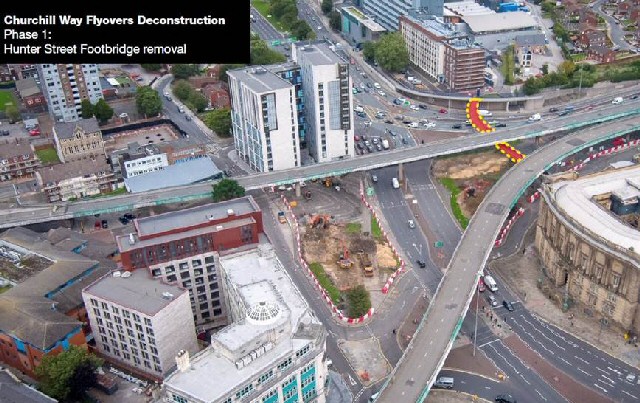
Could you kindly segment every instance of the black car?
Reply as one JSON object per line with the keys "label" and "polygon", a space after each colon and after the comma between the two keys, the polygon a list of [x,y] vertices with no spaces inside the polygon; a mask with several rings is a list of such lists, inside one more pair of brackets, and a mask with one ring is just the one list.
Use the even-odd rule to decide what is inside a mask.
{"label": "black car", "polygon": [[501,403],[517,403],[516,399],[515,399],[510,395],[498,395],[495,399],[496,402]]}
{"label": "black car", "polygon": [[364,147],[362,143],[357,143],[356,146],[358,149],[362,150]]}
{"label": "black car", "polygon": [[493,126],[497,128],[498,127],[505,127],[507,126],[506,123],[500,122],[496,122]]}
{"label": "black car", "polygon": [[393,124],[393,121],[390,119],[386,119],[384,122],[387,124]]}
{"label": "black car", "polygon": [[126,225],[130,222],[129,221],[126,217],[122,216],[117,219],[120,221],[122,225]]}
{"label": "black car", "polygon": [[561,112],[557,115],[560,116],[565,116],[573,112],[571,111],[573,110],[565,110]]}
{"label": "black car", "polygon": [[10,134],[9,130],[2,130],[1,133],[2,136],[9,136]]}
{"label": "black car", "polygon": [[631,96],[630,99],[634,99],[634,100],[638,98],[640,96],[637,94],[635,94]]}
{"label": "black car", "polygon": [[428,109],[427,105],[421,104],[420,104],[417,106],[421,109],[425,109],[424,110]]}
{"label": "black car", "polygon": [[107,220],[102,220],[101,223],[101,225],[103,229],[107,229],[108,228],[108,224]]}
{"label": "black car", "polygon": [[420,259],[418,259],[417,261],[417,265],[418,264],[420,268],[425,268],[426,266],[426,264],[424,260]]}
{"label": "black car", "polygon": [[406,145],[407,143],[408,145],[408,141],[407,139],[403,137],[402,139],[402,143]]}
{"label": "black car", "polygon": [[452,129],[461,129],[462,127],[462,125],[458,123],[459,124],[456,124],[452,125]]}
{"label": "black car", "polygon": [[507,310],[511,312],[514,311],[514,308],[511,302],[506,300],[503,300],[503,305]]}
{"label": "black car", "polygon": [[128,220],[132,220],[136,218],[137,217],[133,214],[129,213],[126,213],[122,216]]}
{"label": "black car", "polygon": [[558,108],[553,107],[549,109],[550,114],[551,113],[558,112]]}

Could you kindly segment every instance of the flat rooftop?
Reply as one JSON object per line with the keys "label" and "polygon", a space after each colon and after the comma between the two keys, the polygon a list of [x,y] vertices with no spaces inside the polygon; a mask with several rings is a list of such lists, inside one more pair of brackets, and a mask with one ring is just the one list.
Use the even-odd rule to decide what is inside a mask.
{"label": "flat rooftop", "polygon": [[592,200],[593,196],[609,193],[613,194],[617,192],[624,194],[636,193],[640,188],[640,166],[587,176],[573,181],[560,181],[550,185],[551,196],[557,206],[568,216],[592,233],[624,249],[632,248],[636,251],[640,251],[640,231],[625,224],[611,212],[607,212]]}
{"label": "flat rooftop", "polygon": [[263,67],[255,66],[246,68],[234,70],[230,70],[226,73],[243,83],[247,87],[256,93],[263,93],[270,92],[281,89],[286,89],[294,86],[289,82]]}
{"label": "flat rooftop", "polygon": [[[228,280],[240,298],[241,310],[247,314],[246,318],[241,318],[212,336],[212,345],[191,359],[191,370],[183,372],[176,371],[165,379],[165,383],[169,388],[181,391],[202,401],[217,401],[233,390],[262,373],[310,342],[313,337],[300,331],[301,323],[307,328],[320,328],[321,325],[312,314],[306,302],[273,252],[272,245],[263,244],[256,248],[220,258],[220,265]],[[252,359],[248,358],[252,350],[264,346],[266,351]],[[242,365],[235,365],[240,358]]]}
{"label": "flat rooftop", "polygon": [[452,14],[466,17],[467,16],[480,15],[497,14],[494,10],[479,4],[474,1],[460,1],[458,2],[454,2],[444,3],[444,9],[451,11]]}
{"label": "flat rooftop", "polygon": [[[512,12],[497,13],[482,15],[465,15],[463,18],[464,22],[468,24],[470,29],[473,33],[496,32],[515,30],[519,30],[527,28],[537,27],[538,25],[534,17],[525,12],[517,11]],[[454,3],[445,3],[448,4],[456,4]]]}
{"label": "flat rooftop", "polygon": [[145,217],[136,219],[137,234],[142,237],[163,233],[180,228],[191,227],[209,222],[213,220],[219,220],[228,217],[229,210],[233,210],[236,215],[242,215],[254,212],[260,211],[260,209],[251,195],[239,198],[221,202],[208,204],[178,211],[165,213],[153,216]]}
{"label": "flat rooftop", "polygon": [[84,293],[109,301],[115,304],[135,310],[143,313],[152,316],[167,306],[178,297],[182,294],[188,291],[175,285],[168,284],[156,279],[153,279],[148,270],[140,269],[129,272],[123,271],[116,271],[109,273],[84,289]]}
{"label": "flat rooftop", "polygon": [[217,167],[211,159],[207,157],[202,157],[186,161],[165,167],[161,170],[151,172],[144,174],[131,177],[125,179],[125,184],[128,190],[132,193],[146,192],[146,191],[171,187],[187,185],[204,181],[218,177],[222,175],[222,171]]}
{"label": "flat rooftop", "polygon": [[342,64],[344,63],[325,41],[306,42],[295,43],[296,48],[297,60],[299,64],[326,65],[330,65],[339,63]]}

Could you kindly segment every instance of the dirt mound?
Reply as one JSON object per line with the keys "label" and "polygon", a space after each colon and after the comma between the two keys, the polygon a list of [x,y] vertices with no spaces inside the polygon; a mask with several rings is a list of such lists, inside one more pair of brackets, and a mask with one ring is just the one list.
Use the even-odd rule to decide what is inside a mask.
{"label": "dirt mound", "polygon": [[439,159],[435,162],[433,170],[436,177],[446,177],[454,179],[468,179],[485,175],[499,173],[511,162],[501,154],[493,151],[486,152],[470,155],[466,155],[454,158]]}

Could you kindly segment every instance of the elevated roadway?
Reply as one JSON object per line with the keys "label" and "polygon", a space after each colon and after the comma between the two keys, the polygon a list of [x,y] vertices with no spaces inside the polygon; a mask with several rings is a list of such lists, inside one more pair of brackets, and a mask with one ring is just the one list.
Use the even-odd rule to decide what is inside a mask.
{"label": "elevated roadway", "polygon": [[[587,114],[575,114],[556,119],[530,124],[526,126],[497,131],[489,134],[478,134],[450,139],[418,146],[410,149],[396,149],[377,154],[370,154],[351,159],[338,160],[326,163],[306,166],[289,170],[255,174],[234,178],[241,185],[248,189],[252,189],[296,183],[300,181],[339,175],[356,171],[366,171],[377,168],[436,157],[442,155],[453,154],[484,147],[491,147],[497,142],[512,141],[518,139],[537,137],[576,129],[600,123],[615,122],[620,119],[640,114],[640,101],[605,107]],[[0,229],[49,221],[120,211],[129,211],[139,208],[209,197],[212,183],[202,183],[192,185],[156,190],[143,193],[129,194],[108,198],[101,198],[69,203],[58,203],[54,205],[26,206],[22,208],[6,209],[0,212]],[[603,125],[603,130],[607,130],[608,125]]]}
{"label": "elevated roadway", "polygon": [[568,135],[543,147],[512,168],[492,188],[478,208],[455,251],[444,278],[440,283],[435,296],[423,318],[411,343],[396,367],[383,386],[377,402],[423,402],[443,365],[461,326],[472,298],[481,272],[493,247],[494,242],[511,208],[536,178],[555,163],[580,150],[605,140],[640,130],[640,117],[632,116],[624,118],[617,118],[612,122]]}

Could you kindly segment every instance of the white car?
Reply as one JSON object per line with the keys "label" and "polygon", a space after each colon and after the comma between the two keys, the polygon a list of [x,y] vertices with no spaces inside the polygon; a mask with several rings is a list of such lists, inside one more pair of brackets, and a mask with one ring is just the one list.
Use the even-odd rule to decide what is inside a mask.
{"label": "white car", "polygon": [[412,105],[411,104],[410,109],[417,111],[419,110],[419,107],[416,105]]}
{"label": "white car", "polygon": [[415,227],[415,225],[414,220],[410,219],[408,221],[408,225],[410,229],[414,229]]}
{"label": "white car", "polygon": [[498,302],[494,295],[489,295],[488,298],[488,300],[491,306],[494,307],[498,306]]}
{"label": "white car", "polygon": [[384,97],[386,96],[385,92],[384,92],[380,90],[379,89],[378,94],[383,97]]}
{"label": "white car", "polygon": [[418,128],[419,126],[420,125],[416,122],[410,122],[412,123],[408,123],[408,126],[412,128]]}
{"label": "white car", "polygon": [[436,126],[437,125],[433,122],[429,122],[427,123],[423,123],[423,126],[426,128],[435,128]]}

